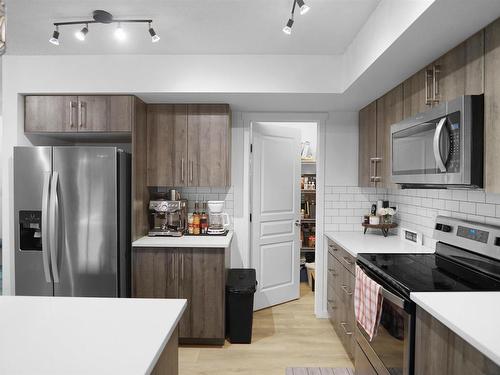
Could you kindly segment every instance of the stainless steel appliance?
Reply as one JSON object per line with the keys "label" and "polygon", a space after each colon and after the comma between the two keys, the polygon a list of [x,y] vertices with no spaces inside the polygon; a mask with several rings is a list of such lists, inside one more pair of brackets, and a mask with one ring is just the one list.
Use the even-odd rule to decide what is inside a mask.
{"label": "stainless steel appliance", "polygon": [[392,172],[392,181],[406,187],[426,185],[432,187],[438,185],[443,187],[450,186],[460,186],[483,187],[483,159],[484,99],[482,94],[475,96],[462,96],[454,100],[440,104],[430,110],[391,126]]}
{"label": "stainless steel appliance", "polygon": [[150,218],[149,216],[150,225],[149,236],[173,236],[178,237],[184,235],[187,229],[187,200],[164,200],[160,199],[158,200],[151,200],[149,204]]}
{"label": "stainless steel appliance", "polygon": [[384,295],[380,325],[377,335],[370,342],[362,329],[358,326],[356,330],[356,341],[379,375],[399,374],[410,375],[414,374],[415,312],[415,305],[410,298],[410,292],[469,291],[500,291],[500,228],[483,224],[474,223],[446,217],[437,216],[434,237],[437,241],[435,254],[358,254],[357,263],[370,277],[382,286]]}
{"label": "stainless steel appliance", "polygon": [[15,236],[15,295],[118,297],[129,296],[130,249],[130,156],[114,147],[14,147],[14,205],[16,225]]}

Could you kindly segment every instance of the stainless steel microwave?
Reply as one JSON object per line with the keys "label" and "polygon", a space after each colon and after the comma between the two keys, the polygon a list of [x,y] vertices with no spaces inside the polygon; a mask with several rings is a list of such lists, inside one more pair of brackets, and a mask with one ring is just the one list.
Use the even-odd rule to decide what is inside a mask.
{"label": "stainless steel microwave", "polygon": [[425,112],[391,126],[391,159],[392,181],[406,187],[483,187],[483,156],[484,134],[484,95],[466,95],[439,105]]}

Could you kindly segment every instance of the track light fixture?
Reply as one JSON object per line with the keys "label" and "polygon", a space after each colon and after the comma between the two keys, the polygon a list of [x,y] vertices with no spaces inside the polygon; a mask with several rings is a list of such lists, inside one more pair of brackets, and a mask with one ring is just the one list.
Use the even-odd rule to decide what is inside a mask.
{"label": "track light fixture", "polygon": [[123,23],[148,23],[148,30],[153,43],[159,42],[160,38],[153,29],[151,25],[153,21],[150,19],[114,19],[111,13],[101,10],[95,10],[93,13],[93,19],[91,20],[80,21],[60,22],[54,23],[55,29],[52,36],[49,40],[49,42],[55,45],[59,45],[59,26],[76,25],[84,25],[83,28],[75,33],[75,37],[79,40],[84,41],[89,31],[89,24],[99,23],[106,24],[116,23],[117,27],[114,32],[114,35],[117,40],[122,41],[126,39],[126,34],[122,26]]}
{"label": "track light fixture", "polygon": [[159,41],[160,39],[160,37],[159,37],[151,26],[151,23],[149,23],[149,34],[150,32],[152,42],[155,43]]}
{"label": "track light fixture", "polygon": [[310,7],[306,4],[305,4],[304,0],[294,0],[292,7],[291,14],[291,15],[286,24],[284,28],[282,29],[285,34],[290,35],[291,35],[292,31],[292,27],[294,23],[294,15],[296,6],[299,6],[300,14],[303,15],[309,11]]}
{"label": "track light fixture", "polygon": [[55,45],[59,45],[59,34],[58,27],[57,25],[52,35],[52,38],[49,39],[49,42]]}
{"label": "track light fixture", "polygon": [[88,32],[88,25],[86,25],[80,30],[75,33],[75,36],[78,40],[83,41],[86,39],[86,36]]}

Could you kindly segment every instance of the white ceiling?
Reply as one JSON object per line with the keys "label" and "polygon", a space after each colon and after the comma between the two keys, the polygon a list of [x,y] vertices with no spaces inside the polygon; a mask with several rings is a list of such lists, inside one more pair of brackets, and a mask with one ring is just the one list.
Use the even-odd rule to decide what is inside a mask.
{"label": "white ceiling", "polygon": [[[7,26],[8,54],[36,55],[41,54],[237,54],[340,54],[344,52],[381,0],[306,0],[312,9],[304,17],[296,13],[292,36],[287,36],[281,30],[288,18],[293,0],[100,0],[7,0]],[[126,42],[118,43],[113,39],[113,25],[90,25],[87,41],[79,42],[74,37],[77,26],[61,27],[60,46],[54,46],[47,42],[53,30],[52,22],[90,19],[93,9],[104,9],[121,18],[137,17],[152,18],[154,22],[153,26],[162,39],[159,43],[151,44],[146,25],[123,25],[129,36]]]}

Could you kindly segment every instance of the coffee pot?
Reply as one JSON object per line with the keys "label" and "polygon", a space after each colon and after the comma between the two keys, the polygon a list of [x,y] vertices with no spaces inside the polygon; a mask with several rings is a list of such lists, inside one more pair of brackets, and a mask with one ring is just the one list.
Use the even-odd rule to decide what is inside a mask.
{"label": "coffee pot", "polygon": [[223,234],[229,229],[230,225],[230,219],[228,214],[224,210],[224,201],[208,201],[207,203],[209,211],[209,219],[208,234]]}

